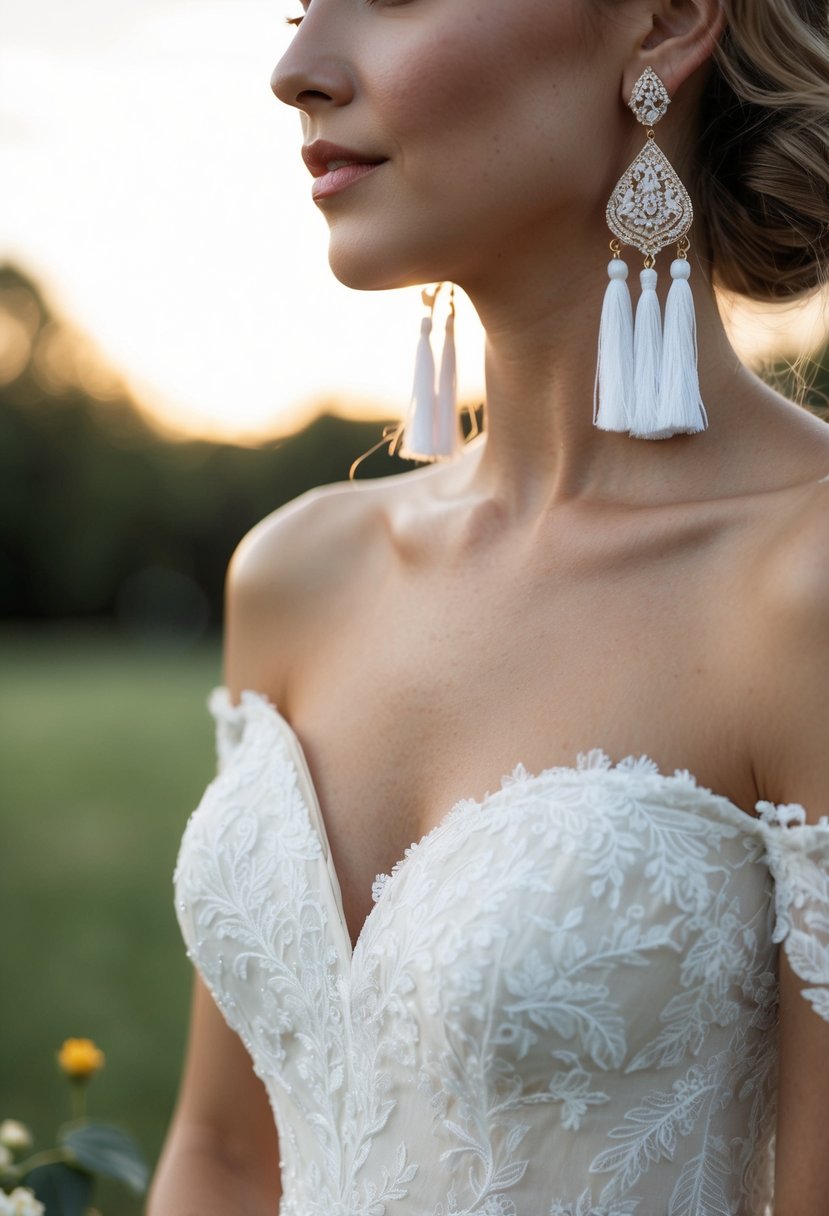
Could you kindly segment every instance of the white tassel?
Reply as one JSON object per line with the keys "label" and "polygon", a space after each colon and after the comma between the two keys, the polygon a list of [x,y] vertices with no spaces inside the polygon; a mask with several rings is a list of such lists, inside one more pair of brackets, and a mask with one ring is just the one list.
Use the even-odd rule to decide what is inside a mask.
{"label": "white tassel", "polygon": [[402,458],[414,460],[431,461],[436,458],[435,443],[435,419],[437,402],[435,388],[435,364],[430,341],[432,326],[431,317],[422,318],[419,343],[417,348],[412,396],[405,423],[399,454]]}
{"label": "white tassel", "polygon": [[440,368],[435,425],[435,453],[438,458],[452,458],[456,456],[463,440],[460,418],[457,408],[456,362],[454,333],[455,323],[454,307],[450,307],[446,322],[444,344]]}
{"label": "white tassel", "polygon": [[634,334],[634,378],[633,405],[631,413],[630,434],[638,438],[659,438],[661,427],[659,415],[662,342],[662,330],[659,300],[656,293],[657,273],[653,268],[645,268],[640,273],[641,293],[636,312]]}
{"label": "white tassel", "polygon": [[625,261],[614,257],[608,264],[609,281],[604,298],[600,323],[598,357],[594,391],[594,424],[600,429],[619,432],[629,430],[633,385],[633,319],[631,298],[627,284],[628,268]]}
{"label": "white tassel", "polygon": [[672,284],[667,299],[665,312],[660,392],[660,420],[666,436],[681,433],[693,434],[706,429],[708,423],[705,409],[701,399],[698,377],[695,310],[689,281],[691,269],[687,258],[677,258],[671,265]]}

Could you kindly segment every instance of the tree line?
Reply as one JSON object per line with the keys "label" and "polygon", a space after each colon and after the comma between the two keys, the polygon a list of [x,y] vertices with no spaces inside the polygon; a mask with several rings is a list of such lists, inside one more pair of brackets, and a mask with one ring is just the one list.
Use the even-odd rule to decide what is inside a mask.
{"label": "tree line", "polygon": [[[0,332],[28,335],[29,354],[10,369],[0,341],[0,620],[121,619],[128,624],[188,633],[221,626],[224,572],[234,548],[246,531],[270,512],[313,486],[346,480],[352,463],[381,440],[384,422],[351,421],[323,408],[313,422],[293,435],[251,447],[201,440],[168,440],[151,425],[126,391],[107,387],[102,400],[68,369],[51,369],[44,345],[65,352],[72,340],[34,282],[13,266],[0,267]],[[409,467],[382,447],[359,464],[359,478],[385,475]]]}
{"label": "tree line", "polygon": [[[153,428],[124,389],[91,390],[83,377],[50,369],[46,346],[66,352],[72,341],[69,328],[56,316],[33,281],[14,266],[0,266],[0,330],[8,339],[0,354],[0,620],[119,619],[127,625],[193,636],[221,625],[224,572],[234,548],[246,531],[270,512],[313,486],[345,480],[352,462],[375,445],[382,435],[383,423],[351,421],[323,409],[312,423],[289,437],[249,447],[200,440],[170,441]],[[785,393],[819,408],[829,396],[829,359],[824,355],[797,372],[779,364],[767,376]],[[408,467],[382,447],[360,465],[360,478],[385,475]],[[13,337],[19,346],[24,336],[29,346],[15,355]]]}

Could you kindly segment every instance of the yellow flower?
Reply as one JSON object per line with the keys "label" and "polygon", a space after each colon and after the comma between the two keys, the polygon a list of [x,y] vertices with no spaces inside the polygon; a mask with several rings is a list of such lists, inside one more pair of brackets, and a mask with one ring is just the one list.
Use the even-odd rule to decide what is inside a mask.
{"label": "yellow flower", "polygon": [[58,1054],[58,1062],[63,1072],[72,1079],[81,1080],[87,1080],[103,1067],[105,1062],[105,1055],[90,1039],[80,1039],[70,1038],[65,1040]]}

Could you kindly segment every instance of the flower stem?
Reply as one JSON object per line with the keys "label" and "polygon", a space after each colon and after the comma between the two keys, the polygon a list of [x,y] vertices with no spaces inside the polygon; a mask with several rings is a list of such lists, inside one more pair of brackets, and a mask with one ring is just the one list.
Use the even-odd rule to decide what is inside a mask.
{"label": "flower stem", "polygon": [[19,1163],[14,1166],[14,1172],[18,1178],[24,1178],[30,1171],[43,1165],[66,1162],[68,1158],[67,1153],[61,1149],[42,1151]]}
{"label": "flower stem", "polygon": [[86,1078],[82,1079],[73,1079],[71,1084],[72,1094],[72,1111],[73,1119],[81,1119],[85,1117],[86,1111]]}

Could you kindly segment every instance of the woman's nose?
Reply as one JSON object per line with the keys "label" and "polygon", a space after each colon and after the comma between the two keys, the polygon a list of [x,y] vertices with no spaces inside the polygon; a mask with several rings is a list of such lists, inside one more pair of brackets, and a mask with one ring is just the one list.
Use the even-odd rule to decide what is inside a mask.
{"label": "woman's nose", "polygon": [[274,68],[270,82],[272,92],[282,102],[308,113],[319,106],[330,105],[340,106],[348,104],[354,94],[353,81],[342,55],[311,40],[304,28],[294,39],[290,47]]}

